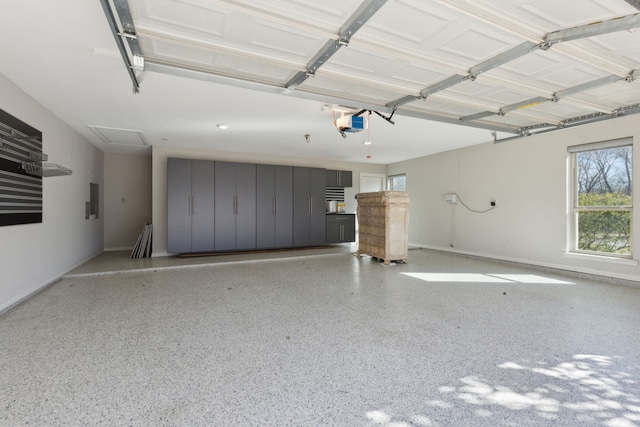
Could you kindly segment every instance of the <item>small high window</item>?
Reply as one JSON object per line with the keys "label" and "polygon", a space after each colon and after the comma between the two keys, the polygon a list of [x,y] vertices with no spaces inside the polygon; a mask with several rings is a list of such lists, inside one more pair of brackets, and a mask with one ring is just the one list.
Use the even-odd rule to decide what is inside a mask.
{"label": "small high window", "polygon": [[392,175],[388,177],[388,189],[391,191],[406,191],[406,175],[404,174],[400,174],[396,175]]}

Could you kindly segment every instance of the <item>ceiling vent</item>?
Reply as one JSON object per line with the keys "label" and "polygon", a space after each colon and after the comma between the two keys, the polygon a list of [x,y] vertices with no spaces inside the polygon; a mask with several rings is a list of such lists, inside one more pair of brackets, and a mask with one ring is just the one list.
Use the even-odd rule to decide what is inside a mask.
{"label": "ceiling vent", "polygon": [[145,147],[149,146],[142,132],[143,131],[136,130],[113,128],[90,125],[86,126],[91,130],[105,143],[111,145],[117,145],[139,147]]}

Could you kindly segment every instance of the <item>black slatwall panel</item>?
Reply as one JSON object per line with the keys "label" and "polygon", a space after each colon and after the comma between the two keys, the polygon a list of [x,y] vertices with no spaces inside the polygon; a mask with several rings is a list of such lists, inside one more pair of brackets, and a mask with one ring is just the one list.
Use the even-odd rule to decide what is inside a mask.
{"label": "black slatwall panel", "polygon": [[0,109],[0,226],[34,223],[42,223],[42,178],[28,174],[22,169],[22,163],[34,163],[42,160],[42,133],[11,115]]}

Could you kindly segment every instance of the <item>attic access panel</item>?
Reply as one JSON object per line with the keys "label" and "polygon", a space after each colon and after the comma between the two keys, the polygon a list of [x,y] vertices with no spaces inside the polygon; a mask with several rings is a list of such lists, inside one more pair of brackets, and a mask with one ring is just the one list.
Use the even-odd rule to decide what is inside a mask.
{"label": "attic access panel", "polygon": [[[636,0],[591,0],[555,2],[544,0],[480,0],[472,3],[464,0],[355,0],[319,3],[311,0],[238,1],[226,0],[101,0],[117,9],[112,28],[122,27],[119,36],[130,72],[137,56],[142,55],[148,71],[175,74],[180,70],[195,78],[217,77],[227,84],[349,106],[525,135],[542,126],[562,128],[564,124],[582,122],[585,117],[610,118],[639,111],[640,98],[636,96],[640,71],[640,6]],[[622,81],[633,88],[627,91],[611,90],[600,101],[588,93],[594,85],[601,85],[603,92]]]}

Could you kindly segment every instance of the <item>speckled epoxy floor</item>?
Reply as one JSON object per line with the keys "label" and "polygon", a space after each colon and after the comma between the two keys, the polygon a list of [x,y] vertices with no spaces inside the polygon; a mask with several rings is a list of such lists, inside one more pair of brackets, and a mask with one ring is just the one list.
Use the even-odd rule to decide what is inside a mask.
{"label": "speckled epoxy floor", "polygon": [[[410,250],[410,264],[385,267],[369,257],[358,258],[342,249],[323,253],[272,257],[222,258],[187,268],[188,262],[167,259],[134,271],[125,255],[107,254],[74,272],[0,317],[0,426],[149,426],[640,426],[640,289],[426,250]],[[92,267],[96,271],[131,271],[90,276]]]}

